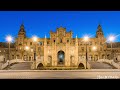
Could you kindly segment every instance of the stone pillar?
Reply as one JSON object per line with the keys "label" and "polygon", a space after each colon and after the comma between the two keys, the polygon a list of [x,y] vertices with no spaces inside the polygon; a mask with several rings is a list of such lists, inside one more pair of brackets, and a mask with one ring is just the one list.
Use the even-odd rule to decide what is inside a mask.
{"label": "stone pillar", "polygon": [[52,66],[57,66],[57,56],[56,47],[56,43],[52,43]]}
{"label": "stone pillar", "polygon": [[77,66],[78,62],[78,39],[76,35],[75,46],[75,66]]}
{"label": "stone pillar", "polygon": [[47,41],[45,36],[44,43],[44,62],[43,60],[45,67],[47,64],[47,59],[48,55],[47,46]]}
{"label": "stone pillar", "polygon": [[65,53],[65,66],[69,67],[70,65],[70,43],[69,43],[67,44],[66,45],[66,49],[64,53]]}

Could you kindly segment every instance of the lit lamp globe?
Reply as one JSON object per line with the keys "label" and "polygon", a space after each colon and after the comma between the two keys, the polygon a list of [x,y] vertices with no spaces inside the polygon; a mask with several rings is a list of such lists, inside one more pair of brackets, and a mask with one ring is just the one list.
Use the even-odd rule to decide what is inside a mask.
{"label": "lit lamp globe", "polygon": [[84,36],[84,40],[86,43],[89,39],[89,37],[88,36]]}
{"label": "lit lamp globe", "polygon": [[112,42],[115,40],[115,36],[111,35],[111,37],[110,35],[108,39],[111,43]]}
{"label": "lit lamp globe", "polygon": [[10,42],[8,43],[12,42],[12,35],[11,37],[10,35],[6,37],[7,42]]}
{"label": "lit lamp globe", "polygon": [[33,36],[32,38],[34,42],[37,42],[37,38],[38,40],[37,36]]}
{"label": "lit lamp globe", "polygon": [[26,45],[25,50],[29,50],[29,47],[27,46]]}

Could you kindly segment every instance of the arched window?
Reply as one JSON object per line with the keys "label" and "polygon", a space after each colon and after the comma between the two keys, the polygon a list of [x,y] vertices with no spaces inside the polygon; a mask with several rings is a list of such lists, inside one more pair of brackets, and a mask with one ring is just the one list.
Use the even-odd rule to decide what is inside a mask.
{"label": "arched window", "polygon": [[62,43],[62,39],[60,39],[60,43]]}

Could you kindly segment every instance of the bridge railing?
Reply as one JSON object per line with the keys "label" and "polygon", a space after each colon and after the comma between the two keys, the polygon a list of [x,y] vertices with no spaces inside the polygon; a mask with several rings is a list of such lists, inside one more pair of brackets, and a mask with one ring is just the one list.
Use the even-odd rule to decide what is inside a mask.
{"label": "bridge railing", "polygon": [[104,62],[109,64],[113,66],[118,69],[120,69],[120,65],[119,64],[114,62],[114,60],[102,59],[100,59],[96,62]]}
{"label": "bridge railing", "polygon": [[7,67],[8,65],[19,62],[33,62],[31,61],[26,61],[19,59],[14,59],[9,61],[8,59],[7,62],[1,65],[0,69],[3,69]]}

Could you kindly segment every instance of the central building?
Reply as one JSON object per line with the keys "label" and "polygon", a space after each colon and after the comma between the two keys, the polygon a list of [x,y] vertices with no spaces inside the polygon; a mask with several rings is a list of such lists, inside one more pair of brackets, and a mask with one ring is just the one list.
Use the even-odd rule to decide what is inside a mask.
{"label": "central building", "polygon": [[[108,53],[106,54],[105,50],[107,50],[107,44],[105,44],[106,38],[105,40],[104,35],[102,29],[100,25],[98,25],[95,37],[89,39],[89,43],[88,41],[87,46],[86,48],[86,42],[83,41],[83,38],[78,38],[77,35],[74,39],[72,31],[67,32],[66,29],[66,28],[61,27],[57,28],[55,32],[51,31],[50,32],[50,38],[47,38],[45,35],[45,38],[39,38],[38,36],[37,42],[33,42],[33,39],[31,38],[26,37],[26,32],[24,28],[24,25],[22,24],[18,33],[18,37],[16,38],[15,45],[15,50],[12,50],[10,54],[11,61],[13,59],[18,59],[28,61],[32,61],[34,62],[33,67],[36,68],[43,67],[41,66],[48,68],[58,67],[69,68],[77,68],[81,65],[84,65],[82,66],[86,67],[86,51],[88,54],[87,53],[88,60],[92,60],[95,61],[99,59],[106,58],[104,57],[109,58],[110,55],[109,53]],[[93,45],[97,47],[97,50],[95,51],[92,50]],[[27,45],[29,48],[29,50],[24,49]],[[34,56],[36,55],[36,60],[34,60]],[[88,66],[89,68],[89,63]]]}
{"label": "central building", "polygon": [[45,65],[54,66],[66,66],[68,67],[73,66],[77,66],[78,58],[78,39],[76,38],[73,39],[72,36],[72,32],[70,31],[71,32],[66,32],[66,29],[62,27],[58,28],[57,28],[56,32],[52,32],[51,30],[50,35],[50,39],[46,38],[45,37],[44,46],[44,63]]}

